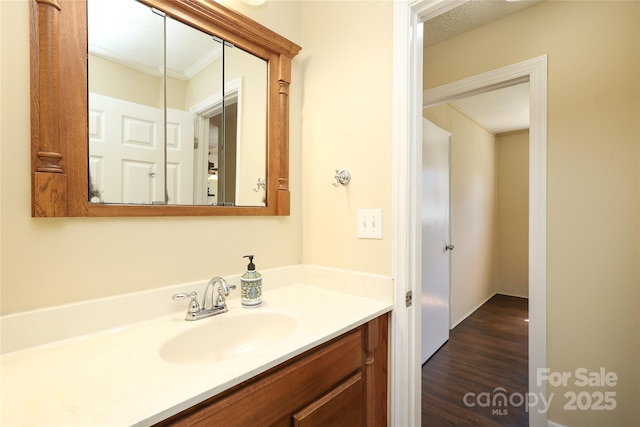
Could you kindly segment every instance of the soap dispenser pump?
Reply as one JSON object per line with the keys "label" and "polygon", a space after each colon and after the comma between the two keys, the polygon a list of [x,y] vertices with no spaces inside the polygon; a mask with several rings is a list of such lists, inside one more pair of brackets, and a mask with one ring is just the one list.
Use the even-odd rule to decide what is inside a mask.
{"label": "soap dispenser pump", "polygon": [[254,308],[260,306],[262,302],[262,275],[256,271],[253,261],[254,255],[247,255],[242,258],[249,258],[249,263],[247,267],[247,271],[241,276],[241,305],[245,308]]}

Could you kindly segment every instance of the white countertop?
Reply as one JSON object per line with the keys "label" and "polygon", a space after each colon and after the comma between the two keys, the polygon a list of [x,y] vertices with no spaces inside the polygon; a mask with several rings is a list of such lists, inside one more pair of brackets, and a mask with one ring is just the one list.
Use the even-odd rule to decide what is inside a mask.
{"label": "white countertop", "polygon": [[[12,352],[1,356],[2,399],[0,425],[5,426],[112,426],[151,425],[204,400],[286,360],[391,310],[393,302],[370,298],[311,285],[297,283],[265,291],[263,305],[259,308],[248,310],[241,307],[238,297],[228,299],[229,312],[193,322],[184,321],[185,311],[162,316],[117,328]],[[162,344],[177,334],[224,316],[232,317],[255,311],[276,311],[287,314],[296,320],[296,328],[279,343],[228,360],[202,364],[176,364],[165,361],[158,352]],[[216,336],[201,336],[202,340],[215,340]]]}

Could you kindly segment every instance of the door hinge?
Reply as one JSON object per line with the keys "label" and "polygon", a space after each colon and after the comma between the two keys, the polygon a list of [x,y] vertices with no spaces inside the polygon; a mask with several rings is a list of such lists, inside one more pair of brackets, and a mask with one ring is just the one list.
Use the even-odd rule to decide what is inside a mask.
{"label": "door hinge", "polygon": [[194,137],[194,149],[198,149],[199,145],[199,141],[197,137]]}
{"label": "door hinge", "polygon": [[406,307],[410,307],[412,304],[412,291],[407,291],[405,298]]}

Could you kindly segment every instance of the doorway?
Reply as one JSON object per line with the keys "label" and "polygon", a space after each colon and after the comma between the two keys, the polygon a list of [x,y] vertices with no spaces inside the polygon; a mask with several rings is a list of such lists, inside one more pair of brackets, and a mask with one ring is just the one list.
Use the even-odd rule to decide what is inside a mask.
{"label": "doorway", "polygon": [[[431,107],[424,111],[424,117],[451,134],[451,156],[444,159],[451,171],[451,238],[442,243],[438,236],[422,240],[423,272],[422,321],[422,348],[440,347],[443,343],[440,334],[451,332],[451,340],[423,365],[422,416],[424,425],[436,425],[445,418],[439,409],[434,411],[433,401],[448,407],[447,415],[459,420],[473,420],[478,416],[506,425],[524,425],[527,414],[521,403],[483,407],[463,402],[467,393],[491,393],[496,389],[508,395],[520,396],[527,392],[527,357],[528,235],[528,172],[529,84],[525,82]],[[435,183],[433,174],[442,168],[433,159],[423,171],[423,230],[432,226],[424,220],[434,214],[433,209],[443,203],[433,203],[429,190]],[[436,307],[424,304],[433,299],[431,289],[439,278],[434,272],[434,258],[451,258],[451,275],[442,285],[447,288]],[[500,307],[509,305],[524,306],[516,318],[496,316],[495,303],[502,300]],[[423,127],[423,158],[435,155],[430,147],[436,142],[433,133]],[[451,316],[437,321],[443,304],[450,305]],[[498,364],[500,357],[488,357],[502,353],[505,359],[518,362]],[[446,246],[454,247],[455,251],[445,251]],[[495,346],[502,341],[508,345]],[[432,382],[439,384],[434,390]]]}
{"label": "doorway", "polygon": [[[528,81],[530,85],[530,98],[529,191],[529,319],[529,392],[538,396],[547,392],[536,381],[537,369],[546,367],[546,260],[544,255],[546,251],[546,77],[547,60],[546,55],[425,91],[423,108],[438,105],[455,100]],[[537,418],[547,416],[531,407],[529,413],[532,425],[541,424]]]}
{"label": "doorway", "polygon": [[[394,61],[393,66],[394,114],[393,125],[394,197],[393,263],[394,267],[394,315],[392,319],[391,347],[393,363],[391,367],[391,399],[390,424],[395,425],[420,425],[420,312],[410,302],[411,292],[415,302],[422,298],[419,282],[422,273],[420,264],[421,246],[419,239],[421,185],[417,185],[419,167],[415,159],[421,159],[422,78],[423,74],[422,66],[423,22],[454,7],[457,2],[442,2],[424,0],[410,3],[394,2]],[[452,92],[462,97],[519,79],[529,79],[531,86],[530,170],[529,231],[529,392],[546,398],[546,388],[535,383],[537,369],[546,367],[546,192],[547,60],[546,55],[458,82],[457,86],[447,85],[429,93],[435,104],[450,99]],[[530,425],[546,425],[546,413],[530,408]]]}
{"label": "doorway", "polygon": [[224,83],[224,100],[221,92],[203,100],[189,109],[195,114],[195,124],[196,148],[194,152],[195,176],[194,187],[195,199],[196,204],[201,204],[219,206],[234,206],[240,202],[239,188],[240,176],[240,126],[238,112],[242,110],[242,82],[239,77]]}

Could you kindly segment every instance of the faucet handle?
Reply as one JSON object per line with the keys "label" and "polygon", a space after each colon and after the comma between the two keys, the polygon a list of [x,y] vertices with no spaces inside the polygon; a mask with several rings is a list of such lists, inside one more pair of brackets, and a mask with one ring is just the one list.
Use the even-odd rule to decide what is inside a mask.
{"label": "faucet handle", "polygon": [[189,304],[188,313],[196,313],[200,311],[200,307],[198,302],[197,301],[197,292],[192,292],[188,294],[186,293],[182,293],[174,294],[171,299],[178,300],[184,299],[188,298],[192,298],[191,299]]}
{"label": "faucet handle", "polygon": [[224,278],[218,277],[220,286],[218,288],[218,292],[216,300],[216,306],[226,306],[225,297],[229,296],[230,289],[235,289],[237,285],[231,284],[230,286]]}
{"label": "faucet handle", "polygon": [[223,289],[220,288],[219,287],[219,291],[221,291],[223,290],[223,293],[225,297],[229,296],[230,290],[232,290],[236,289],[236,285],[234,284],[228,284],[227,283],[225,280],[225,284],[227,284],[227,287]]}

